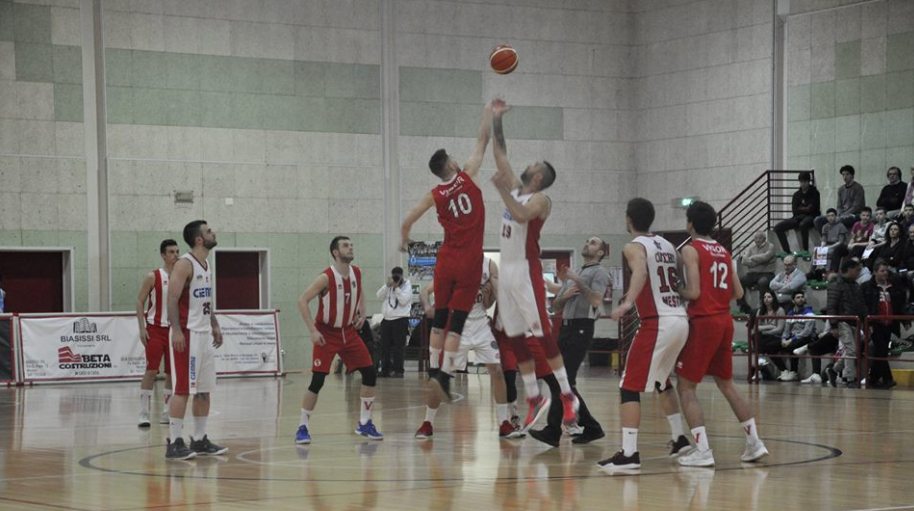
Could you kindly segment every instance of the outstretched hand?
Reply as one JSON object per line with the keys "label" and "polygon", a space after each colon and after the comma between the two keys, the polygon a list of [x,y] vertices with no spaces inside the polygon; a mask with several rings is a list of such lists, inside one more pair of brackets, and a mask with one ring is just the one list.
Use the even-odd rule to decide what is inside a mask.
{"label": "outstretched hand", "polygon": [[505,113],[509,111],[511,107],[501,98],[494,98],[491,103],[491,108],[493,116],[501,116]]}

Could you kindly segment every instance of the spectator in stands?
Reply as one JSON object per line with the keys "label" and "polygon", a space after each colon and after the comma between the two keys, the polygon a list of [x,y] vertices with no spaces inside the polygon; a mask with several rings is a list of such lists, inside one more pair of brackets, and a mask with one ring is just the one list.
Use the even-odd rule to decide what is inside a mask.
{"label": "spectator in stands", "polygon": [[[780,357],[784,352],[781,342],[785,326],[785,310],[778,304],[775,294],[769,290],[765,290],[762,296],[762,303],[756,315],[757,328],[760,334],[759,353],[767,355],[776,355],[773,357],[769,357],[769,361],[759,361],[762,371],[772,379],[778,378],[780,373],[786,370],[784,359]],[[768,319],[762,319],[762,316],[778,316],[782,318]],[[772,363],[777,369],[777,374],[770,369]]]}
{"label": "spectator in stands", "polygon": [[901,211],[903,207],[907,189],[907,185],[901,179],[901,172],[899,168],[893,166],[887,170],[887,178],[890,183],[883,187],[877,202],[877,207],[884,207],[889,218],[895,218]]}
{"label": "spectator in stands", "polygon": [[[814,310],[806,304],[805,292],[801,291],[795,291],[792,298],[793,305],[787,313],[788,317],[786,321],[781,343],[784,352],[789,355],[801,347],[805,347],[816,338],[816,323]],[[789,358],[789,370],[783,372],[778,379],[782,381],[798,381],[799,358]],[[806,319],[798,319],[802,316]]]}
{"label": "spectator in stands", "polygon": [[[865,205],[865,192],[862,186],[854,180],[855,176],[855,170],[851,165],[846,165],[839,169],[845,184],[838,189],[838,196],[836,209],[837,213],[838,221],[848,227],[852,225],[857,221],[859,213]],[[815,226],[817,230],[821,230],[827,220],[825,216],[820,216],[815,219]]]}
{"label": "spectator in stands", "polygon": [[846,245],[840,245],[834,249],[834,256],[840,258],[850,255],[851,257],[862,258],[864,253],[869,245],[871,236],[874,231],[874,226],[870,220],[871,210],[869,207],[864,207],[860,214],[860,220],[855,223],[851,229],[849,241]]}
{"label": "spectator in stands", "polygon": [[804,273],[798,269],[797,264],[796,257],[792,255],[784,256],[784,270],[776,275],[774,279],[769,284],[769,288],[776,293],[777,300],[781,304],[790,304],[793,298],[795,292],[803,290],[806,285],[807,279]]}
{"label": "spectator in stands", "polygon": [[[905,250],[906,242],[903,236],[901,226],[895,222],[890,222],[887,232],[888,234],[886,241],[874,249],[868,260],[873,261],[880,259],[884,260],[894,273],[905,265]],[[875,266],[871,264],[871,268],[875,271]]]}
{"label": "spectator in stands", "polygon": [[[903,315],[908,296],[906,283],[903,278],[894,274],[889,271],[889,265],[884,259],[877,259],[874,265],[874,278],[861,286],[868,311],[871,316],[880,316]],[[892,333],[900,337],[900,321],[888,319],[876,319],[871,317],[869,324],[873,346],[872,356],[877,359],[888,357],[888,348]],[[884,360],[871,360],[869,372],[867,379],[867,387],[880,388],[892,388],[895,384],[888,362]]]}
{"label": "spectator in stands", "polygon": [[[746,273],[739,279],[744,289],[758,288],[760,295],[767,290],[769,283],[774,277],[776,257],[774,245],[767,241],[766,233],[758,232],[753,236],[753,241],[738,258],[739,264],[746,266]],[[738,302],[744,313],[749,313],[751,310],[745,293]]]}
{"label": "spectator in stands", "polygon": [[905,244],[903,260],[900,269],[906,270],[905,275],[909,283],[909,287],[914,286],[914,226],[913,226],[907,230],[908,235]]}
{"label": "spectator in stands", "polygon": [[902,224],[903,231],[907,232],[908,228],[912,225],[914,225],[914,204],[905,205],[901,216],[895,220]]}
{"label": "spectator in stands", "polygon": [[910,170],[911,172],[911,180],[908,185],[906,189],[906,193],[903,201],[903,205],[913,204],[911,203],[914,202],[914,165],[912,165]]}
{"label": "spectator in stands", "polygon": [[[800,356],[808,354],[814,358],[811,359],[813,372],[809,377],[801,381],[801,383],[821,383],[824,385],[828,378],[823,374],[821,357],[835,352],[839,346],[838,329],[836,324],[826,320],[824,329],[814,340],[807,345],[794,350],[794,354]],[[833,364],[826,364],[830,368]]]}
{"label": "spectator in stands", "polygon": [[821,245],[828,248],[829,267],[829,271],[836,271],[840,263],[840,255],[836,257],[835,253],[838,247],[844,246],[847,236],[847,229],[843,224],[837,221],[837,211],[833,208],[829,208],[826,213],[827,222],[821,231]]}
{"label": "spectator in stands", "polygon": [[886,236],[886,232],[889,224],[885,208],[879,207],[875,210],[874,230],[871,239],[871,245],[875,248],[884,243]]}
{"label": "spectator in stands", "polygon": [[801,172],[798,178],[801,187],[793,194],[791,207],[793,216],[776,224],[774,229],[783,251],[790,252],[789,243],[786,235],[786,231],[798,229],[801,235],[802,251],[809,252],[809,230],[813,227],[815,218],[821,214],[820,205],[820,194],[816,187],[811,185],[811,174],[807,172]]}
{"label": "spectator in stands", "polygon": [[[847,258],[841,264],[841,273],[828,285],[827,300],[827,314],[834,315],[855,316],[862,321],[867,313],[867,309],[860,286],[856,281],[862,269],[862,263],[856,258]],[[858,323],[852,320],[838,321],[839,342],[845,354],[843,373],[843,381],[847,388],[860,388],[856,376],[856,364],[857,350],[855,330]]]}

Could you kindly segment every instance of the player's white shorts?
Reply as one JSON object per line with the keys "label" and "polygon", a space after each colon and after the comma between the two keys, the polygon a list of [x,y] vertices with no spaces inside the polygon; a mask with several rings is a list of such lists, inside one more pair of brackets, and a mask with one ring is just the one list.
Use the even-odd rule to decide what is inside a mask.
{"label": "player's white shorts", "polygon": [[184,351],[176,352],[170,338],[169,347],[169,354],[171,363],[174,392],[177,395],[208,393],[215,391],[216,379],[215,360],[215,350],[212,332],[204,332],[184,330],[186,347]]}
{"label": "player's white shorts", "polygon": [[661,316],[661,317],[642,320],[628,353],[624,372],[620,384],[620,388],[636,392],[652,391],[658,383],[662,389],[674,368],[680,353],[688,338],[689,324],[686,316]]}
{"label": "player's white shorts", "polygon": [[545,302],[545,290],[541,271],[537,271],[537,275],[532,274],[530,264],[526,261],[519,262],[503,263],[499,271],[499,283],[497,290],[498,316],[506,334],[510,337],[515,337],[531,333],[536,337],[545,337],[545,331],[549,328],[549,320]]}
{"label": "player's white shorts", "polygon": [[483,364],[500,364],[500,356],[496,341],[490,327],[488,320],[467,321],[460,342],[457,354],[455,355],[454,362],[455,367],[465,367],[468,360],[468,355],[471,350],[475,352],[476,362]]}

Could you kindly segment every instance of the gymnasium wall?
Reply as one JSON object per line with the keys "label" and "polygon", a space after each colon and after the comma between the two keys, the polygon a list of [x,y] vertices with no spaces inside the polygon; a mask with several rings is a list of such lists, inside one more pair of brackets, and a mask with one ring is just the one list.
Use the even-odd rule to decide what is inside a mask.
{"label": "gymnasium wall", "polygon": [[0,0],[0,246],[75,246],[74,274],[76,298],[75,307],[83,311],[87,305],[86,229],[87,225],[85,151],[82,117],[73,115],[70,103],[58,103],[59,99],[78,92],[82,71],[78,45],[79,27],[76,9],[77,0],[56,0],[53,5],[41,5],[49,2],[15,2]]}
{"label": "gymnasium wall", "polygon": [[658,212],[655,229],[684,229],[684,211],[671,206],[672,199],[685,196],[698,197],[720,208],[771,164],[771,71],[773,2],[766,0],[653,0],[630,2],[634,13],[635,77],[633,88],[635,114],[637,193],[655,202]]}
{"label": "gymnasium wall", "polygon": [[838,189],[843,183],[837,169],[847,163],[856,168],[856,180],[864,185],[868,205],[874,208],[881,189],[886,183],[886,169],[891,166],[899,166],[904,182],[910,181],[910,168],[914,163],[914,1],[891,0],[867,3],[821,12],[810,11],[834,6],[837,1],[792,4],[792,15],[787,22],[786,61],[787,101],[787,161],[790,168],[814,168],[823,199],[823,208],[834,207]]}

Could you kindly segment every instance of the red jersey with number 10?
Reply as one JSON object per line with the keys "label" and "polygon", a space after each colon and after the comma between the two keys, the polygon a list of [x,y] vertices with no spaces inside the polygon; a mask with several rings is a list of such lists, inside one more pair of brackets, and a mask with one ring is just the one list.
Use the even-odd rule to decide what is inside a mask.
{"label": "red jersey with number 10", "polygon": [[693,239],[690,244],[698,252],[698,268],[700,279],[700,295],[698,299],[688,302],[688,312],[690,317],[698,317],[722,314],[729,314],[732,295],[732,289],[733,270],[731,256],[727,250],[721,244],[714,240]]}
{"label": "red jersey with number 10", "polygon": [[441,258],[441,251],[452,255],[481,256],[482,252],[485,226],[485,209],[481,191],[471,178],[462,172],[458,172],[452,179],[437,186],[431,191],[435,202],[439,222],[444,229],[444,241],[439,254]]}

